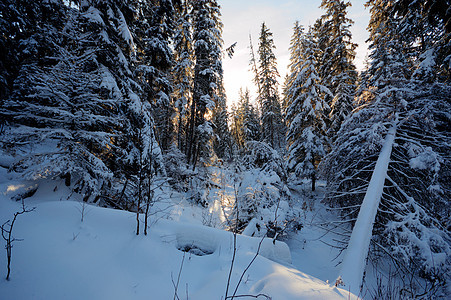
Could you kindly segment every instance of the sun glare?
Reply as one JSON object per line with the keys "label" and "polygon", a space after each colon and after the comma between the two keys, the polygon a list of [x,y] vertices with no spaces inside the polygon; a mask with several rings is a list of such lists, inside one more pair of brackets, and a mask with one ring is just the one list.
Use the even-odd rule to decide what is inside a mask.
{"label": "sun glare", "polygon": [[7,193],[12,192],[14,192],[21,188],[25,187],[25,185],[23,184],[19,184],[21,185],[9,185],[7,188]]}

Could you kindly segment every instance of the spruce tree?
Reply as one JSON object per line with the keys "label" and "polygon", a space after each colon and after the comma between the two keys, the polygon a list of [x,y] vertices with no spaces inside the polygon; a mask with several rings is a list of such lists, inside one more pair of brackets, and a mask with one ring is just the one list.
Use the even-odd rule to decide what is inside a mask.
{"label": "spruce tree", "polygon": [[[212,112],[212,120],[214,137],[213,142],[213,148],[216,155],[220,158],[230,158],[231,154],[231,136],[228,127],[227,99],[223,79],[223,74],[222,59],[223,55],[222,51],[223,45],[222,35],[223,25],[221,19],[220,6],[215,0],[211,5],[211,18],[215,25],[215,30],[211,31],[213,35],[212,54],[213,69],[216,73],[216,81],[214,84],[215,89],[214,100],[215,106]],[[225,50],[231,59],[233,53],[234,45]]]}
{"label": "spruce tree", "polygon": [[[96,42],[96,34],[102,31],[103,22],[100,18],[99,12],[93,9],[80,11],[68,8],[61,2],[43,3],[38,6],[41,12],[47,9],[47,13],[39,17],[40,26],[32,31],[36,41],[43,41],[34,44],[36,56],[27,60],[21,67],[21,75],[15,79],[14,90],[2,106],[1,113],[10,125],[5,133],[3,148],[17,159],[11,167],[21,171],[26,179],[48,178],[55,179],[61,177],[78,192],[84,195],[85,201],[98,201],[100,195],[105,194],[105,187],[111,185],[115,163],[114,157],[122,154],[117,144],[121,131],[122,120],[119,111],[121,105],[113,95],[118,89],[108,68],[100,62],[102,55],[98,53],[99,61],[92,50]],[[51,42],[45,45],[44,41]]]}
{"label": "spruce tree", "polygon": [[[99,60],[108,70],[110,74],[108,82],[113,93],[111,95],[121,107],[120,112],[122,119],[121,125],[123,132],[118,138],[118,143],[123,151],[123,155],[114,157],[117,165],[115,169],[120,181],[116,186],[120,198],[119,202],[130,201],[125,204],[129,209],[140,211],[140,205],[143,200],[144,179],[158,172],[165,173],[162,164],[161,151],[154,130],[155,125],[152,116],[152,102],[148,96],[149,87],[145,83],[146,72],[143,72],[142,61],[147,52],[146,42],[141,39],[141,33],[148,30],[149,22],[143,22],[137,26],[136,19],[142,17],[140,13],[149,12],[149,7],[139,7],[142,9],[136,9],[135,3],[126,1],[95,1],[86,2],[81,8],[88,13],[92,11],[96,13],[90,22],[100,22],[101,30],[96,32],[98,43],[103,45],[108,51],[95,53]],[[160,87],[151,81],[156,90]],[[136,38],[132,35],[136,31]]]}
{"label": "spruce tree", "polygon": [[194,63],[192,31],[192,15],[188,13],[191,9],[191,2],[185,0],[179,7],[177,11],[177,22],[174,37],[174,66],[172,72],[172,76],[174,84],[174,101],[176,132],[176,140],[179,150],[186,154],[187,148],[189,111],[188,109],[192,104],[193,80],[194,75],[193,70]]}
{"label": "spruce tree", "polygon": [[143,89],[135,72],[136,52],[140,50],[132,36],[131,27],[136,17],[135,8],[124,1],[84,1],[78,6],[52,1],[44,1],[34,8],[50,9],[41,15],[37,13],[35,22],[41,23],[28,33],[37,41],[48,41],[29,44],[37,49],[29,51],[34,54],[21,67],[21,75],[14,80],[14,90],[2,106],[0,113],[8,122],[8,129],[4,132],[5,142],[2,148],[15,156],[17,160],[12,167],[19,169],[28,178],[64,178],[74,191],[83,194],[85,201],[102,201],[108,205],[130,209],[139,209],[133,202],[129,205],[125,199],[135,199],[142,182],[136,179],[156,170],[161,171],[161,154],[154,135],[151,107],[141,100]]}
{"label": "spruce tree", "polygon": [[[288,102],[287,115],[287,120],[289,120],[289,126],[287,136],[287,144],[289,156],[289,168],[298,176],[310,178],[312,183],[312,190],[315,191],[315,182],[317,178],[317,169],[320,162],[325,155],[327,146],[325,115],[329,107],[324,100],[324,94],[330,94],[328,89],[322,85],[316,69],[317,63],[316,54],[318,50],[312,34],[310,30],[306,35],[302,36],[301,40],[302,54],[301,60],[298,62],[299,68],[295,71],[297,75],[290,88],[287,92],[290,98]],[[296,31],[294,35],[300,35]]]}
{"label": "spruce tree", "polygon": [[142,100],[151,104],[152,117],[154,118],[157,139],[161,148],[166,151],[172,141],[173,135],[172,119],[174,114],[174,105],[171,98],[172,89],[171,72],[173,61],[173,55],[170,47],[170,43],[174,30],[175,11],[171,0],[158,0],[149,2],[138,2],[137,12],[140,12],[136,19],[134,26],[135,42],[139,48],[137,54],[135,71],[139,80],[139,84],[143,89]]}
{"label": "spruce tree", "polygon": [[257,112],[253,105],[250,102],[250,93],[248,89],[244,90],[240,89],[239,100],[236,107],[232,111],[232,118],[231,133],[239,149],[242,149],[248,141],[258,141],[260,134],[259,130],[260,126],[258,117]]}
{"label": "spruce tree", "polygon": [[353,43],[350,28],[353,23],[353,21],[347,17],[347,8],[352,4],[348,1],[339,0],[341,1],[323,0],[320,7],[326,11],[321,17],[318,30],[319,47],[322,49],[318,64],[319,74],[327,88],[331,91],[332,97],[326,97],[326,100],[331,109],[329,117],[330,126],[329,124],[328,134],[330,138],[334,139],[337,132],[343,122],[352,111],[355,94],[357,75],[356,69],[353,63],[355,56],[355,49],[357,45]]}
{"label": "spruce tree", "polygon": [[193,34],[195,58],[193,99],[190,110],[190,114],[187,150],[187,159],[194,169],[199,159],[209,157],[212,151],[211,146],[213,130],[210,118],[206,115],[216,106],[216,98],[219,94],[220,87],[219,85],[222,74],[221,53],[222,43],[221,36],[222,30],[219,18],[220,12],[220,8],[216,0],[196,0],[193,4]]}
{"label": "spruce tree", "polygon": [[280,100],[278,88],[278,80],[279,74],[277,68],[277,61],[274,52],[275,46],[272,33],[264,22],[261,27],[258,51],[258,73],[257,78],[258,82],[258,100],[261,110],[262,140],[274,148],[280,148],[282,145],[282,138],[284,135],[284,129],[282,117]]}
{"label": "spruce tree", "polygon": [[216,155],[221,159],[226,158],[230,158],[232,154],[232,144],[231,135],[228,126],[228,120],[229,116],[227,110],[227,106],[226,102],[227,100],[225,91],[223,85],[222,78],[219,83],[219,92],[215,99],[215,107],[213,111],[212,117],[213,131],[214,132],[213,147]]}
{"label": "spruce tree", "polygon": [[302,59],[303,55],[303,51],[302,44],[304,36],[304,29],[302,25],[300,25],[298,21],[296,21],[293,28],[293,34],[291,39],[289,51],[290,51],[290,62],[288,66],[288,73],[285,79],[283,97],[284,95],[284,104],[283,104],[285,111],[285,118],[288,124],[293,121],[288,116],[288,108],[294,100],[294,91],[296,90],[293,85],[297,78],[301,69],[303,61]]}
{"label": "spruce tree", "polygon": [[0,30],[2,34],[0,37],[0,51],[2,54],[0,58],[0,100],[3,101],[12,92],[14,80],[19,74],[19,70],[22,62],[31,56],[36,55],[37,49],[31,45],[31,37],[35,34],[40,22],[40,13],[42,5],[33,1],[9,0],[5,0],[0,3]]}

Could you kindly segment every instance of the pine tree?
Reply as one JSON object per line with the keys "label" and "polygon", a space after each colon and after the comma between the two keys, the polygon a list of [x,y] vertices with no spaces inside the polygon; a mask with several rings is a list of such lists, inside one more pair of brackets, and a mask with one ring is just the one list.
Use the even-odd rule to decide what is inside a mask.
{"label": "pine tree", "polygon": [[227,102],[226,94],[223,85],[222,78],[219,83],[219,88],[220,92],[216,97],[216,105],[213,111],[212,120],[214,136],[213,145],[214,150],[216,155],[220,158],[230,158],[232,154],[232,144],[231,135],[228,126],[228,121],[229,115],[228,115],[226,102]]}
{"label": "pine tree", "polygon": [[231,133],[239,149],[242,149],[248,141],[258,141],[260,134],[259,130],[260,126],[258,116],[256,110],[250,102],[250,93],[247,87],[245,91],[240,89],[239,97],[239,101],[236,108],[232,110],[232,118]]}
{"label": "pine tree", "polygon": [[155,124],[157,139],[162,149],[167,150],[172,140],[173,133],[172,122],[174,105],[171,98],[172,88],[172,83],[170,77],[173,61],[172,51],[170,47],[170,40],[173,36],[174,28],[175,11],[170,0],[158,0],[149,2],[139,2],[137,9],[141,13],[137,18],[133,30],[136,36],[135,42],[140,49],[137,52],[136,72],[139,79],[139,84],[144,90],[142,96],[144,101],[149,102],[152,106],[151,111]]}
{"label": "pine tree", "polygon": [[[296,175],[311,178],[312,182],[312,190],[315,191],[315,182],[317,178],[317,168],[319,163],[326,153],[327,141],[325,134],[326,127],[325,120],[325,113],[328,109],[328,105],[324,100],[324,95],[330,93],[327,88],[320,83],[320,79],[316,70],[317,63],[316,56],[317,50],[313,35],[309,32],[301,38],[301,52],[303,53],[300,61],[298,62],[299,68],[294,70],[296,77],[287,93],[289,97],[287,112],[287,120],[289,120],[289,126],[287,136],[287,144],[289,156],[289,167]],[[298,31],[293,35],[299,35],[300,27],[297,27]]]}
{"label": "pine tree", "polygon": [[284,86],[284,102],[283,106],[284,106],[287,124],[292,123],[290,122],[294,121],[288,118],[288,108],[294,100],[292,94],[295,90],[294,85],[295,80],[296,81],[302,66],[303,61],[302,59],[303,55],[303,51],[302,44],[304,36],[304,29],[302,25],[301,26],[297,20],[294,25],[292,38],[291,39],[289,51],[290,51],[290,62],[288,66],[288,73],[286,76]]}
{"label": "pine tree", "polygon": [[319,47],[323,50],[318,63],[319,75],[322,79],[325,85],[332,92],[332,97],[326,97],[326,101],[331,109],[329,117],[330,121],[328,132],[329,137],[334,138],[341,125],[353,109],[357,77],[356,69],[353,63],[355,56],[355,49],[357,45],[352,42],[352,36],[350,30],[353,21],[347,18],[347,8],[352,4],[348,1],[339,0],[341,1],[323,0],[320,7],[326,11],[318,25],[317,33],[319,41]]}
{"label": "pine tree", "polygon": [[259,47],[257,52],[258,56],[258,72],[257,81],[259,79],[258,100],[261,110],[262,140],[266,142],[274,148],[279,148],[283,145],[281,140],[284,133],[278,87],[278,80],[279,74],[277,68],[277,61],[273,51],[276,48],[272,37],[273,35],[264,22],[261,27],[259,42]]}
{"label": "pine tree", "polygon": [[193,26],[193,35],[195,55],[194,85],[193,96],[193,100],[190,110],[189,135],[187,149],[187,159],[194,169],[200,157],[206,158],[212,153],[211,145],[213,130],[211,120],[207,119],[207,113],[216,106],[215,99],[219,95],[220,81],[222,75],[221,52],[222,44],[221,35],[222,26],[219,20],[220,8],[216,0],[196,0],[193,4],[193,13],[194,17]]}
{"label": "pine tree", "polygon": [[[119,110],[120,104],[110,97],[113,92],[111,84],[111,75],[106,67],[100,65],[93,55],[92,48],[94,36],[92,32],[100,27],[94,22],[86,21],[96,17],[94,10],[82,12],[73,9],[69,9],[61,2],[41,3],[39,8],[42,13],[39,26],[33,33],[35,41],[36,55],[21,66],[21,75],[16,78],[12,94],[2,106],[1,113],[8,121],[11,127],[6,131],[4,148],[18,159],[11,167],[21,171],[25,178],[33,179],[65,177],[67,185],[72,185],[75,191],[84,194],[85,200],[98,201],[106,186],[111,184],[113,173],[111,169],[115,164],[113,157],[122,154],[116,143],[121,130],[121,122]],[[80,37],[82,30],[88,33]],[[20,152],[27,154],[21,157]],[[54,148],[49,152],[48,147]]]}
{"label": "pine tree", "polygon": [[188,109],[192,104],[193,78],[194,77],[193,70],[194,65],[191,14],[189,14],[191,2],[185,1],[178,9],[176,30],[174,37],[174,57],[175,63],[172,71],[172,75],[174,83],[174,97],[175,99],[174,106],[176,113],[175,121],[176,125],[177,143],[179,150],[186,154],[187,149],[188,129],[189,112]]}

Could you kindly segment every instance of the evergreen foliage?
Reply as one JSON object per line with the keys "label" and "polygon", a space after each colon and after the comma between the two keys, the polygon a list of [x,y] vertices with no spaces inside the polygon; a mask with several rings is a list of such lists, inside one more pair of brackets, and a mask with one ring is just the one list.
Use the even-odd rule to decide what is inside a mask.
{"label": "evergreen foliage", "polygon": [[189,0],[187,1],[177,9],[177,22],[174,37],[174,66],[172,70],[172,76],[174,84],[174,100],[176,136],[176,142],[181,152],[186,153],[187,148],[189,112],[189,108],[192,104],[193,78],[194,77],[193,70],[194,62],[193,51],[192,26],[192,15],[188,13],[191,9]]}
{"label": "evergreen foliage", "polygon": [[241,88],[239,96],[239,101],[232,114],[232,118],[231,133],[238,148],[242,149],[248,141],[258,141],[260,134],[260,127],[259,120],[256,109],[250,101],[250,93],[247,88],[244,92]]}
{"label": "evergreen foliage", "polygon": [[322,49],[318,64],[318,73],[324,84],[332,93],[331,97],[326,95],[326,101],[330,108],[328,136],[333,139],[343,122],[352,111],[355,94],[357,75],[356,69],[353,63],[355,56],[355,49],[357,45],[353,43],[350,28],[353,23],[347,16],[347,8],[351,5],[349,1],[339,1],[323,0],[320,7],[326,11],[321,18],[319,31],[317,34],[319,42],[319,48]]}
{"label": "evergreen foliage", "polygon": [[216,105],[213,111],[212,122],[214,126],[213,129],[214,135],[213,144],[213,148],[215,153],[219,158],[223,159],[227,158],[227,159],[231,158],[232,154],[232,137],[228,127],[228,123],[229,115],[227,111],[227,99],[225,91],[223,85],[222,78],[219,83],[220,92],[216,97]]}
{"label": "evergreen foliage", "polygon": [[174,105],[171,98],[172,88],[172,84],[170,76],[170,72],[172,68],[173,54],[170,46],[170,42],[174,32],[174,26],[175,12],[171,0],[158,0],[147,2],[138,2],[136,9],[139,13],[136,19],[133,30],[135,36],[134,40],[138,48],[136,60],[136,74],[139,80],[139,84],[143,90],[141,96],[143,100],[151,104],[151,110],[153,119],[155,123],[156,135],[160,146],[163,150],[167,150],[173,138],[172,120],[174,113]]}
{"label": "evergreen foliage", "polygon": [[[357,212],[356,208],[360,205],[385,136],[389,127],[395,123],[398,127],[382,198],[373,233],[372,257],[388,254],[399,267],[400,276],[410,273],[416,278],[410,285],[412,294],[440,295],[442,287],[449,281],[450,252],[449,219],[449,172],[450,166],[449,153],[450,137],[444,128],[450,127],[449,80],[444,76],[431,77],[430,67],[440,69],[442,65],[439,56],[430,55],[437,51],[450,52],[439,41],[443,38],[438,35],[436,43],[426,43],[421,47],[417,47],[418,31],[405,29],[414,27],[433,28],[439,32],[444,30],[444,23],[433,24],[418,14],[404,16],[396,10],[398,1],[367,1],[371,14],[370,26],[371,58],[370,65],[363,75],[360,89],[359,106],[342,126],[332,152],[326,160],[325,168],[330,186],[330,192],[327,199],[331,205],[341,208],[345,219],[355,219]],[[416,20],[414,24],[407,26],[408,20]],[[430,283],[425,286],[420,277]]]}
{"label": "evergreen foliage", "polygon": [[[158,175],[195,203],[207,206],[209,189],[216,184],[207,167],[210,157],[230,160],[234,149],[240,185],[236,187],[238,224],[241,230],[265,229],[257,234],[277,237],[292,219],[287,182],[287,171],[311,180],[313,190],[320,175],[327,179],[328,189],[325,201],[342,215],[344,225],[354,223],[387,132],[395,125],[396,131],[383,194],[374,226],[370,258],[388,257],[394,261],[401,279],[409,278],[410,297],[445,296],[445,285],[450,284],[451,246],[450,227],[451,165],[450,161],[451,93],[451,13],[449,0],[368,0],[366,6],[370,8],[370,51],[368,66],[361,74],[356,93],[357,72],[353,63],[356,45],[351,41],[351,21],[346,14],[351,2],[344,0],[322,0],[321,7],[325,12],[308,32],[296,21],[291,42],[289,71],[283,88],[283,104],[279,95],[278,74],[273,33],[262,23],[256,54],[251,41],[251,69],[257,89],[256,105],[252,104],[249,90],[241,90],[238,103],[232,109],[230,131],[222,62],[224,53],[233,54],[233,46],[223,51],[221,12],[218,0],[159,0],[145,1],[123,0],[44,0],[40,1],[2,0],[0,6],[0,146],[1,166],[22,175],[25,180],[62,180],[85,201],[136,212],[139,226],[140,212],[147,211],[154,196],[152,188]],[[282,159],[286,145],[288,164]]]}
{"label": "evergreen foliage", "polygon": [[301,68],[303,53],[302,43],[304,36],[304,29],[302,25],[297,21],[296,21],[293,28],[293,34],[290,43],[289,52],[290,50],[290,62],[288,66],[288,73],[285,78],[284,85],[283,98],[284,96],[283,105],[286,122],[289,124],[292,120],[288,116],[288,107],[293,100],[292,93],[293,85],[296,80],[298,75]]}
{"label": "evergreen foliage", "polygon": [[[307,177],[312,179],[312,190],[315,190],[315,181],[317,177],[317,168],[320,161],[325,156],[327,147],[325,115],[329,108],[327,104],[324,100],[324,96],[330,93],[328,89],[320,83],[320,79],[316,71],[317,63],[316,54],[317,50],[315,41],[310,31],[304,36],[299,26],[295,26],[295,31],[293,41],[300,40],[300,44],[292,48],[292,56],[296,59],[292,61],[293,71],[296,77],[289,87],[287,93],[287,118],[289,125],[287,136],[287,143],[289,158],[289,162],[288,166],[290,170],[294,171],[297,176]],[[295,52],[301,52],[302,56],[298,57]],[[297,70],[294,66],[298,66]]]}
{"label": "evergreen foliage", "polygon": [[261,27],[258,51],[258,73],[255,79],[259,81],[258,88],[258,100],[261,111],[262,140],[270,145],[274,148],[280,148],[282,145],[282,138],[284,135],[284,131],[278,87],[278,80],[279,74],[277,68],[277,62],[274,53],[275,46],[272,33],[264,22]]}
{"label": "evergreen foliage", "polygon": [[[2,104],[1,114],[8,123],[2,145],[3,150],[15,157],[17,161],[10,167],[23,173],[26,178],[65,178],[66,184],[71,185],[75,192],[84,194],[85,201],[96,201],[123,208],[130,208],[117,190],[125,189],[131,179],[143,174],[143,166],[147,165],[146,175],[150,172],[152,157],[161,155],[155,140],[150,107],[140,100],[143,90],[134,74],[134,61],[137,49],[128,25],[135,20],[134,8],[123,2],[116,3],[99,1],[84,2],[77,7],[74,3],[70,7],[59,1],[45,1],[34,7],[43,11],[50,8],[46,15],[36,16],[34,22],[42,22],[40,26],[29,30],[35,37],[27,43],[27,52],[33,55],[20,66],[20,76],[14,79],[14,90]],[[161,158],[152,161],[161,170]],[[133,189],[126,194],[135,197]]]}
{"label": "evergreen foliage", "polygon": [[212,109],[215,108],[220,95],[222,72],[222,41],[221,37],[222,29],[222,24],[219,19],[220,15],[219,4],[214,0],[198,0],[193,3],[193,13],[194,17],[193,26],[193,34],[195,58],[193,99],[190,110],[190,116],[187,149],[187,159],[194,169],[200,157],[206,159],[212,154],[212,145],[213,129],[211,121],[207,116]]}

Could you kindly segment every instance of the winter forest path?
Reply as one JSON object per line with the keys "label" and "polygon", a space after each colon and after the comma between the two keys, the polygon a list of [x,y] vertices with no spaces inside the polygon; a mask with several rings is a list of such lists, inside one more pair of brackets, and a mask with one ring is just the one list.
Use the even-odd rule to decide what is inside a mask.
{"label": "winter forest path", "polygon": [[295,268],[326,282],[334,282],[339,272],[337,256],[341,253],[339,249],[329,246],[336,244],[336,239],[340,237],[332,231],[328,232],[325,225],[334,221],[337,217],[330,213],[320,202],[324,196],[326,186],[325,182],[319,181],[315,192],[311,192],[310,187],[310,182],[289,187],[293,198],[293,205],[297,209],[301,210],[300,217],[303,228],[295,233],[290,234],[285,242],[289,246],[292,258],[292,263]]}

